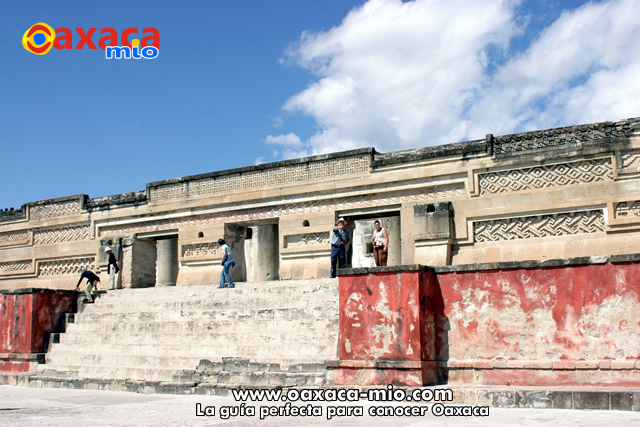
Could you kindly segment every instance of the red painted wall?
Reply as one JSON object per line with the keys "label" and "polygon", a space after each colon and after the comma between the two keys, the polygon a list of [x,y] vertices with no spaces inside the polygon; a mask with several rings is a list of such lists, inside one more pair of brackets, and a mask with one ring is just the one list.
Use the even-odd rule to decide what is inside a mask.
{"label": "red painted wall", "polygon": [[430,360],[434,359],[434,323],[430,300],[427,296],[427,290],[436,283],[433,277],[425,279],[419,271],[380,273],[374,275],[366,274],[359,274],[340,277],[340,304],[341,308],[339,348],[340,360],[409,360],[413,361]]}
{"label": "red painted wall", "polygon": [[[338,384],[382,384],[392,382],[414,385],[426,384],[434,377],[428,361],[437,361],[439,381],[451,383],[517,385],[545,385],[640,386],[640,261],[629,262],[517,268],[446,272],[437,273],[400,268],[393,272],[362,273],[358,270],[340,276],[340,362],[334,378]],[[354,363],[358,361],[393,361],[387,368],[375,363]],[[407,365],[420,360],[424,375],[418,368]]]}
{"label": "red painted wall", "polygon": [[31,353],[32,294],[0,294],[0,353]]}
{"label": "red painted wall", "polygon": [[58,331],[63,313],[76,312],[76,298],[75,293],[71,292],[32,289],[14,291],[7,293],[0,293],[0,353],[38,353],[43,352],[47,333]]}
{"label": "red painted wall", "polygon": [[626,263],[618,264],[609,263],[545,268],[531,268],[450,273],[437,274],[443,300],[441,309],[449,324],[448,330],[438,327],[437,355],[439,360],[456,359],[557,360],[561,359],[582,360],[612,359],[633,360],[640,358],[640,264]]}

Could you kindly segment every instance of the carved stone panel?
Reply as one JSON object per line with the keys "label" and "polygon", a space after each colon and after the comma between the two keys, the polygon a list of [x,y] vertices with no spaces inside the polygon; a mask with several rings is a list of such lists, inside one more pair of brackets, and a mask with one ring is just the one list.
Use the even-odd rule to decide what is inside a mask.
{"label": "carved stone panel", "polygon": [[633,152],[629,152],[622,154],[621,158],[622,160],[621,169],[620,167],[622,173],[630,174],[635,173],[640,173],[640,151]]}
{"label": "carved stone panel", "polygon": [[351,157],[347,158],[330,159],[322,161],[283,166],[278,168],[268,169],[243,173],[161,185],[150,189],[151,201],[169,200],[178,198],[208,195],[258,188],[276,186],[296,182],[304,182],[325,179],[337,176],[350,175],[368,171],[370,166],[370,156],[361,156],[355,158]]}
{"label": "carved stone panel", "polygon": [[605,232],[604,215],[602,210],[588,210],[590,211],[572,212],[492,220],[473,222],[474,236],[476,242],[481,242],[522,239],[580,234],[585,233],[596,233]]}
{"label": "carved stone panel", "polygon": [[78,241],[90,239],[90,229],[89,225],[81,225],[79,226],[67,227],[55,229],[40,230],[34,231],[34,245],[40,245],[47,244],[70,241]]}
{"label": "carved stone panel", "polygon": [[78,275],[87,270],[94,270],[95,266],[95,257],[84,257],[82,258],[65,259],[46,261],[42,261],[38,263],[38,276],[45,276],[69,274],[78,274]]}
{"label": "carved stone panel", "polygon": [[311,233],[294,235],[290,235],[285,237],[285,247],[290,248],[300,248],[317,246],[326,247],[330,244],[330,232],[323,232],[321,233]]}
{"label": "carved stone panel", "polygon": [[20,260],[22,261],[0,262],[0,274],[12,274],[19,273],[31,270],[32,266],[32,260]]}
{"label": "carved stone panel", "polygon": [[570,185],[583,184],[613,180],[613,172],[610,158],[583,161],[542,166],[479,174],[479,189],[481,195],[502,193]]}
{"label": "carved stone panel", "polygon": [[640,200],[635,200],[637,201],[632,201],[617,203],[615,207],[614,213],[616,218],[636,217],[640,217]]}
{"label": "carved stone panel", "polygon": [[194,226],[218,223],[225,223],[268,218],[274,218],[285,215],[328,210],[338,210],[373,207],[410,202],[415,202],[448,198],[466,195],[464,186],[461,182],[444,185],[418,189],[389,192],[377,192],[364,195],[298,203],[291,203],[274,206],[215,213],[194,216],[151,221],[133,224],[125,224],[100,228],[100,236],[138,233],[190,226]]}
{"label": "carved stone panel", "polygon": [[214,257],[218,256],[220,252],[220,245],[216,242],[211,242],[207,243],[203,243],[182,245],[181,252],[182,258]]}
{"label": "carved stone panel", "polygon": [[74,214],[82,212],[82,207],[79,200],[73,200],[69,201],[48,203],[29,206],[29,219],[42,219]]}
{"label": "carved stone panel", "polygon": [[23,244],[27,244],[29,241],[29,232],[26,230],[14,230],[16,231],[0,232],[0,246],[6,246]]}

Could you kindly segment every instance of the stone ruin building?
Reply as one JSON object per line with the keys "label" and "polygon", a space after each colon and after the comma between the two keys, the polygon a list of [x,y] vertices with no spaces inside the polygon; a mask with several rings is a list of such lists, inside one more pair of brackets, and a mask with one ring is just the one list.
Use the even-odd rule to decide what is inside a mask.
{"label": "stone ruin building", "polygon": [[390,234],[389,266],[418,264],[440,266],[640,253],[640,120],[631,119],[495,137],[491,135],[481,140],[381,154],[368,148],[152,182],[141,191],[97,198],[80,195],[27,203],[20,209],[0,212],[0,289],[35,287],[69,289],[75,286],[74,278],[85,269],[107,268],[103,248],[112,245],[121,264],[121,286],[134,288],[171,284],[215,283],[220,274],[218,237],[229,241],[238,266],[231,271],[235,280],[245,282],[329,277],[329,231],[339,217],[345,217],[353,236],[348,262],[352,268],[374,266],[370,240],[374,219],[380,219]]}
{"label": "stone ruin building", "polygon": [[[291,281],[329,278],[330,228],[343,216],[352,235],[345,277],[371,272],[433,271],[440,279],[443,323],[435,319],[438,337],[447,329],[448,342],[417,359],[423,371],[427,360],[448,369],[449,382],[479,370],[526,369],[552,370],[562,366],[569,370],[588,369],[602,373],[602,361],[618,362],[627,377],[616,378],[615,385],[629,381],[640,384],[636,318],[640,311],[637,281],[626,283],[617,269],[611,292],[627,302],[612,311],[619,334],[588,335],[576,345],[583,351],[547,351],[504,339],[504,347],[488,349],[477,341],[497,338],[491,327],[478,323],[477,316],[496,317],[516,295],[506,291],[484,311],[486,278],[479,280],[480,271],[517,271],[575,265],[619,265],[637,268],[640,251],[640,118],[499,136],[489,135],[480,140],[387,153],[366,148],[152,182],[140,191],[93,199],[83,194],[23,204],[20,209],[0,211],[0,290],[37,289],[72,290],[83,270],[106,270],[105,246],[112,247],[120,263],[119,287],[130,288],[215,284],[219,281],[221,253],[216,240],[222,237],[230,244],[237,266],[230,271],[237,282]],[[375,269],[370,241],[374,219],[380,219],[390,236],[389,268]],[[558,349],[567,338],[561,323],[582,314],[572,301],[563,307],[562,322],[555,318],[559,336],[550,346]],[[518,298],[541,299],[552,306],[558,298],[556,286],[537,295],[528,295],[527,280],[519,284]],[[474,311],[476,318],[467,318],[454,307],[462,297]],[[476,274],[474,283],[465,288],[457,281],[466,274]],[[527,323],[539,312],[523,307]],[[580,293],[600,284],[596,279],[581,286]],[[593,348],[590,339],[607,341]],[[341,340],[340,359],[346,358]],[[477,328],[476,339],[468,330]],[[570,359],[572,366],[559,363]],[[580,378],[572,383],[590,382]]]}

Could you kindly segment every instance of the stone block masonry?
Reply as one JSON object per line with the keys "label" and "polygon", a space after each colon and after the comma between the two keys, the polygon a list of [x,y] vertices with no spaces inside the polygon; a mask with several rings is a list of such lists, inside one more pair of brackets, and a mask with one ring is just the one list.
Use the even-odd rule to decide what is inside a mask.
{"label": "stone block masonry", "polygon": [[[393,224],[389,258],[393,265],[425,265],[436,266],[555,259],[640,253],[640,218],[638,211],[640,180],[640,118],[498,136],[488,135],[486,139],[379,154],[372,147],[147,183],[145,190],[97,198],[81,194],[27,203],[18,209],[0,211],[0,289],[40,288],[73,289],[76,275],[85,268],[106,271],[105,246],[118,244],[119,282],[123,287],[139,288],[167,284],[183,285],[213,282],[219,276],[221,255],[216,242],[220,237],[229,242],[237,266],[230,271],[234,281],[322,278],[329,276],[330,229],[341,216],[355,239],[347,249],[347,267],[366,267],[371,264],[370,226],[376,218]],[[172,251],[165,250],[166,241],[171,241]]]}

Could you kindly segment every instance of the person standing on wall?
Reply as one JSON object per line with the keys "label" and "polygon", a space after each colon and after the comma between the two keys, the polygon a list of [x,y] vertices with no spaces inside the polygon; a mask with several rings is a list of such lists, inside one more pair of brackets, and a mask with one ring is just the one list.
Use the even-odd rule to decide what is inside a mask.
{"label": "person standing on wall", "polygon": [[333,232],[331,242],[332,249],[331,250],[331,278],[336,278],[336,267],[339,262],[339,268],[346,268],[346,254],[345,247],[350,240],[349,232],[344,228],[345,224],[345,220],[341,217],[338,221],[338,225],[333,228]]}
{"label": "person standing on wall", "polygon": [[372,237],[373,244],[374,250],[374,255],[376,266],[387,266],[388,245],[389,241],[388,235],[386,229],[382,228],[379,220],[375,220],[374,223],[375,230]]}
{"label": "person standing on wall", "polygon": [[231,255],[230,248],[226,243],[224,239],[218,239],[218,243],[222,251],[223,255],[221,262],[221,264],[223,267],[221,274],[220,280],[220,284],[219,288],[225,288],[225,281],[229,284],[229,288],[234,288],[235,286],[229,274],[229,271],[231,267],[235,266],[235,263]]}
{"label": "person standing on wall", "polygon": [[97,292],[98,288],[97,284],[100,282],[100,278],[96,274],[91,271],[86,270],[82,273],[80,278],[75,289],[77,291],[79,290],[79,286],[83,279],[87,278],[87,284],[85,288],[84,287],[84,292],[89,303],[93,303],[94,301],[92,297],[91,292],[94,287]]}
{"label": "person standing on wall", "polygon": [[115,281],[116,275],[119,271],[119,268],[117,264],[117,260],[110,247],[105,247],[105,251],[108,256],[108,269],[110,290],[115,290]]}

